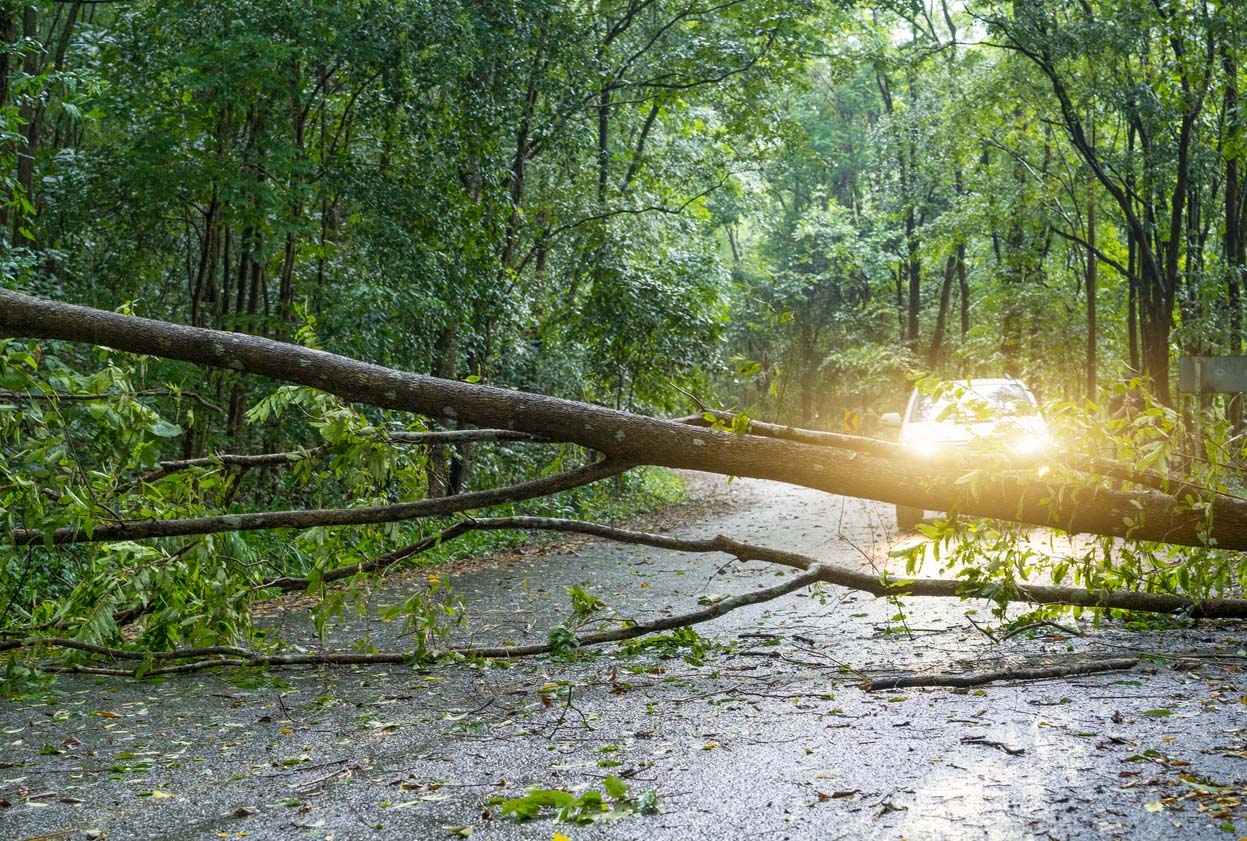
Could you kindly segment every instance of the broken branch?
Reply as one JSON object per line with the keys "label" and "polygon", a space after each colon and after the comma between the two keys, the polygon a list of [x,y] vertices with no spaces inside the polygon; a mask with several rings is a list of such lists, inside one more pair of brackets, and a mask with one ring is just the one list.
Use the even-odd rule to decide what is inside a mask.
{"label": "broken branch", "polygon": [[209,456],[175,460],[160,461],[154,470],[142,476],[138,481],[145,484],[153,482],[173,473],[202,467],[207,468],[222,466],[237,467],[244,470],[272,466],[286,466],[302,459],[318,457],[329,452],[329,445],[320,445],[307,449],[282,452],[251,454],[236,454],[220,453]]}
{"label": "broken branch", "polygon": [[[319,457],[331,453],[331,448],[327,443],[310,448],[291,451],[254,454],[235,454],[219,453],[208,456],[159,462],[156,469],[142,477],[142,483],[153,482],[175,472],[203,467],[227,466],[248,469],[275,466],[286,466],[303,459]],[[508,430],[482,429],[423,432],[395,431],[384,433],[385,442],[409,445],[429,445],[474,442],[526,441],[537,442],[544,440],[537,436]]]}
{"label": "broken branch", "polygon": [[[763,422],[751,419],[744,434],[841,449],[896,458],[906,458],[909,454],[902,446],[894,442],[862,436],[812,430]],[[724,411],[708,411],[701,414],[690,415],[679,419],[680,422],[703,427],[711,427],[711,422],[705,417],[708,413],[717,421],[730,427],[736,418],[736,414]]]}
{"label": "broken branch", "polygon": [[441,430],[425,432],[393,431],[386,434],[388,440],[395,443],[424,445],[439,444],[454,444],[474,442],[493,442],[516,441],[543,442],[548,440],[540,436],[524,432],[502,429],[462,429],[458,430]]}
{"label": "broken branch", "polygon": [[[131,669],[75,664],[50,664],[40,667],[48,671],[84,673],[120,677],[182,673],[224,666],[241,667],[265,667],[320,664],[347,665],[392,665],[419,662],[415,652],[331,652],[288,654],[263,654],[238,647],[218,646],[158,652],[142,652],[91,644],[69,639],[33,637],[0,642],[0,652],[25,649],[62,648],[120,660],[162,663],[183,660],[190,662],[144,669],[142,664]],[[742,607],[774,599],[810,585],[818,580],[820,570],[816,568],[778,584],[729,598],[691,612],[608,629],[583,633],[577,636],[578,647],[628,640],[648,634],[706,622]],[[426,656],[429,661],[448,656],[501,659],[535,656],[553,652],[555,647],[548,643],[525,645],[452,647]]]}
{"label": "broken branch", "polygon": [[1050,665],[1039,667],[1016,667],[990,671],[954,674],[944,673],[911,674],[894,676],[870,677],[862,682],[861,687],[867,691],[919,687],[949,687],[962,688],[982,685],[998,681],[1042,680],[1134,668],[1140,661],[1136,658],[1111,658],[1097,661]]}
{"label": "broken branch", "polygon": [[186,397],[219,414],[225,414],[223,409],[196,392],[168,389],[152,389],[137,391],[124,391],[93,393],[88,394],[64,392],[36,392],[24,393],[0,388],[0,400],[7,400],[15,402],[26,401],[101,401],[125,397],[129,398],[150,397]]}
{"label": "broken branch", "polygon": [[575,470],[506,487],[394,505],[339,509],[323,509],[246,513],[153,521],[100,525],[91,529],[67,527],[57,529],[49,534],[35,529],[15,529],[9,533],[10,541],[16,545],[63,544],[131,540],[285,528],[303,529],[321,527],[376,524],[457,513],[473,509],[545,496],[619,474],[632,465],[604,460]]}
{"label": "broken branch", "polygon": [[1031,604],[1060,604],[1083,607],[1162,613],[1186,612],[1192,617],[1215,618],[1247,618],[1247,599],[1211,599],[1200,601],[1176,595],[1112,590],[1094,590],[1046,585],[1016,584],[1009,590],[976,591],[968,582],[952,579],[897,579],[875,573],[862,572],[795,553],[740,542],[721,535],[708,539],[685,539],[566,519],[519,516],[465,520],[431,541],[445,541],[474,530],[538,530],[586,534],[620,542],[693,553],[722,552],[743,561],[757,561],[781,565],[804,571],[819,568],[818,581],[883,597],[909,596],[955,598],[981,598]]}

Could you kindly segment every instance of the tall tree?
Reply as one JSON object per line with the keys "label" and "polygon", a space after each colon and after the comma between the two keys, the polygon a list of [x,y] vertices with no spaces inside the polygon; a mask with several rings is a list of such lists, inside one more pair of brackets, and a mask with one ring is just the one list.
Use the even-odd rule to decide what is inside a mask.
{"label": "tall tree", "polygon": [[[1183,228],[1199,127],[1216,65],[1213,21],[1206,5],[1191,7],[1176,3],[1138,3],[1130,6],[1131,27],[1116,27],[1114,17],[1125,12],[1088,3],[1076,7],[1042,0],[1016,0],[1009,15],[996,15],[989,20],[1008,48],[1029,60],[1048,79],[1065,136],[1116,204],[1137,250],[1141,361],[1158,395],[1169,403],[1169,341],[1185,243]],[[1092,103],[1104,101],[1105,88],[1115,92],[1112,99],[1125,130],[1138,142],[1139,154],[1127,158],[1112,148],[1095,144],[1087,131]]]}

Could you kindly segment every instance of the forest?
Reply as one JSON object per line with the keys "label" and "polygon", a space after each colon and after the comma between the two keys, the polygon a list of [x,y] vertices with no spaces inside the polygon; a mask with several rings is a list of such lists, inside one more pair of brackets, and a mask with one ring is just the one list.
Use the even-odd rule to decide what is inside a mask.
{"label": "forest", "polygon": [[[1153,607],[1027,590],[1038,561],[1006,519],[1103,535],[1082,562],[1044,570],[1054,585],[1159,596],[1163,612],[1194,616],[1238,595],[1247,577],[1241,397],[1178,392],[1177,358],[1243,355],[1243,285],[1247,263],[1247,122],[1239,102],[1247,23],[1231,0],[920,0],[858,4],[840,0],[452,0],[4,2],[0,9],[0,337],[0,574],[0,643],[10,674],[25,673],[44,638],[75,643],[76,655],[255,643],[249,605],[274,592],[315,592],[318,628],[365,603],[376,572],[417,557],[442,560],[459,550],[429,535],[469,532],[473,552],[519,539],[462,516],[489,507],[497,516],[600,520],[679,496],[669,466],[779,479],[888,502],[955,508],[993,521],[938,521],[926,535],[961,565],[959,593],[1089,608]],[[1002,476],[995,462],[933,478],[864,435],[918,383],[1009,375],[1031,385],[1070,452],[1048,481]],[[433,651],[459,608],[434,586],[399,611],[419,628],[419,654]],[[1107,406],[1128,388],[1144,396],[1139,416],[1110,422]],[[1121,537],[1133,538],[1119,563],[1099,563]],[[813,446],[839,447],[825,464],[808,465]]]}

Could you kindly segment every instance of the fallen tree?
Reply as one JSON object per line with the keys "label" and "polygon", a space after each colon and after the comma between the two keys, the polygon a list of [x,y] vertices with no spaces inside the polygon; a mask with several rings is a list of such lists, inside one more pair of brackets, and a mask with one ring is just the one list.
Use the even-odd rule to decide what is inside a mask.
{"label": "fallen tree", "polygon": [[850,450],[841,436],[818,434],[802,440],[691,427],[688,423],[644,417],[584,403],[398,371],[338,355],[248,335],[195,328],[35,298],[0,289],[0,335],[18,338],[67,340],[253,374],[320,389],[346,400],[475,425],[537,435],[551,441],[574,443],[596,451],[615,464],[664,466],[786,482],[828,492],[923,508],[946,510],[951,506],[965,514],[1058,528],[1071,533],[1089,533],[1184,545],[1247,550],[1247,502],[1224,494],[1210,494],[1195,505],[1166,493],[1127,493],[1101,485],[1056,487],[1039,479],[1005,473],[975,488],[959,483],[963,470],[885,454],[874,444]]}
{"label": "fallen tree", "polygon": [[[389,523],[472,511],[567,490],[646,464],[782,481],[827,492],[1080,532],[1190,546],[1247,549],[1247,500],[1115,466],[1089,462],[1087,471],[1150,489],[1130,494],[1104,482],[1063,483],[1005,470],[967,483],[964,464],[915,461],[899,446],[878,440],[751,422],[732,432],[733,416],[709,411],[677,420],[653,419],[587,404],[403,372],[328,353],[251,336],[188,327],[38,299],[0,289],[0,336],[77,342],[258,375],[327,392],[344,400],[485,428],[431,433],[387,433],[386,443],[396,445],[519,440],[578,444],[603,455],[595,464],[510,486],[443,498],[350,508],[228,513],[168,519],[126,519],[53,529],[10,528],[0,540],[18,547],[54,547],[72,544],[192,537],[217,533]],[[1022,584],[1005,586],[943,579],[898,580],[822,563],[807,557],[720,537],[693,542],[560,519],[512,517],[462,520],[449,529],[365,561],[323,570],[313,578],[279,575],[248,588],[248,592],[297,591],[380,572],[471,531],[508,529],[577,532],[614,540],[692,552],[713,552],[790,567],[799,573],[780,584],[675,617],[582,633],[577,644],[608,642],[698,622],[820,582],[862,591],[877,596],[985,597],[996,601],[1222,617],[1247,617],[1247,601],[1228,598],[1196,600],[1180,594]],[[65,667],[105,674],[149,674],[226,665],[274,666],[316,662],[391,663],[410,661],[412,653],[276,655],[228,645],[146,653],[57,637],[55,623],[0,644],[0,652],[62,648],[114,660],[142,660],[131,668],[98,665]],[[169,461],[122,487],[130,489],[180,471],[217,467],[245,470],[286,465],[328,454],[329,447],[262,454],[227,454]],[[551,643],[422,652],[487,657],[527,656],[552,650]],[[132,621],[145,614],[146,604],[127,604],[114,611],[117,621]]]}

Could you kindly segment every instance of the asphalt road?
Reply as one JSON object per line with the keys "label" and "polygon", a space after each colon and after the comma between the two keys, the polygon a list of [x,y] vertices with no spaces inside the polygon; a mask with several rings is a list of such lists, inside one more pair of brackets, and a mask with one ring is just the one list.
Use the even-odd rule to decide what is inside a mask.
{"label": "asphalt road", "polygon": [[[992,622],[987,604],[911,600],[900,606],[828,588],[744,609],[698,627],[703,639],[665,639],[636,651],[607,646],[567,660],[533,659],[504,668],[449,663],[426,670],[341,667],[274,671],[271,675],[201,674],[148,682],[73,676],[29,700],[0,702],[0,839],[57,838],[439,839],[630,839],[1223,839],[1247,836],[1247,689],[1238,652],[1246,644],[1241,623],[1141,635],[1106,626],[1076,638],[1050,629],[995,644],[971,625]],[[465,640],[538,641],[570,612],[565,588],[578,584],[606,601],[617,617],[646,618],[694,609],[699,599],[771,585],[790,573],[754,563],[725,565],[728,559],[576,541],[560,550],[530,549],[455,569],[452,581],[474,618]],[[857,566],[883,565],[898,539],[888,507],[770,483],[714,479],[699,483],[701,503],[675,513],[674,534],[728,536]],[[1131,671],[978,687],[869,692],[858,686],[863,675],[894,671],[946,671],[1141,654],[1145,662]],[[517,822],[493,798],[522,798],[530,788],[609,792],[617,775],[629,789],[621,814],[589,824],[557,823],[549,807],[533,820]],[[341,645],[365,635],[379,648],[402,648],[401,629],[373,618],[348,622],[333,633]],[[269,618],[303,646],[317,645],[293,603]],[[397,579],[381,601],[396,601],[423,577]],[[655,812],[628,815],[652,796]]]}

